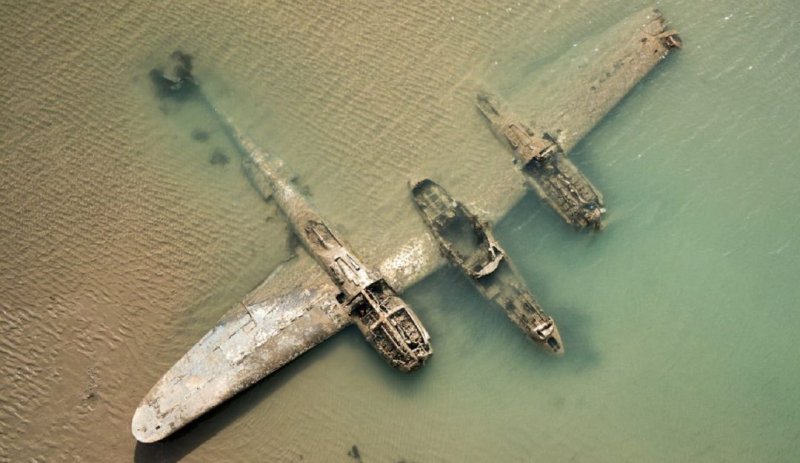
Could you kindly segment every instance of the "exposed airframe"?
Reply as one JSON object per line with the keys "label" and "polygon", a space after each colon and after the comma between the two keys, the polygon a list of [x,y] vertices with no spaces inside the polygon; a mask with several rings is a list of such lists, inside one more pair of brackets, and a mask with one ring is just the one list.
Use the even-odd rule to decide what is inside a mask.
{"label": "exposed airframe", "polygon": [[[163,439],[229,398],[263,378],[357,320],[350,303],[358,291],[345,295],[319,258],[301,250],[295,258],[279,267],[262,283],[229,311],[212,329],[164,374],[143,399],[132,420],[132,433],[139,442],[153,442]],[[555,102],[535,117],[537,122],[527,127],[535,134],[549,134],[543,140],[557,144],[559,152],[564,156],[658,63],[679,43],[674,31],[667,30],[660,12],[646,9],[629,17],[614,28],[615,45],[606,49],[590,62],[556,84],[572,86],[567,100]],[[378,279],[399,292],[425,277],[445,263],[435,240],[428,234],[400,244],[375,269]],[[259,162],[263,153],[225,120],[244,155],[250,159],[248,165],[255,177],[270,177]],[[517,188],[501,198],[485,219],[495,220],[505,215],[523,194]],[[508,156],[499,146],[498,153]],[[499,183],[496,188],[503,190],[505,186]]]}

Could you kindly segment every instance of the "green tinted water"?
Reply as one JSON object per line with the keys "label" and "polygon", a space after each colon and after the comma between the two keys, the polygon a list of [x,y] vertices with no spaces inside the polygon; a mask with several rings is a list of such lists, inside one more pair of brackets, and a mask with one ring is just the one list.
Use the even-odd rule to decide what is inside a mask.
{"label": "green tinted water", "polygon": [[[10,461],[35,456],[113,460],[353,461],[347,452],[356,444],[363,461],[795,461],[800,455],[797,277],[800,273],[797,109],[800,105],[800,8],[793,3],[663,1],[657,4],[684,38],[684,48],[663,63],[575,149],[571,157],[604,194],[610,221],[602,234],[576,234],[530,194],[495,229],[545,310],[557,318],[567,355],[555,359],[531,343],[454,269],[442,270],[405,293],[431,333],[436,355],[424,369],[407,377],[389,369],[351,328],[240,396],[163,445],[135,447],[127,426],[136,404],[154,382],[218,317],[288,255],[286,227],[271,205],[260,200],[238,168],[235,156],[198,106],[159,109],[145,75],[154,62],[178,46],[192,52],[208,89],[255,140],[288,161],[319,207],[366,257],[380,254],[386,236],[420,227],[404,182],[409,178],[430,174],[455,196],[479,202],[485,172],[502,170],[511,159],[472,106],[474,90],[482,84],[506,94],[525,94],[525,82],[568,50],[647,4],[618,1],[600,7],[593,2],[446,6],[352,5],[312,6],[180,4],[153,14],[138,4],[108,12],[92,10],[59,19],[74,8],[10,12],[8,16],[49,24],[48,38],[24,42],[36,72],[9,71],[3,118],[3,186],[9,193],[3,214],[14,237],[3,240],[6,249],[30,246],[19,230],[37,223],[48,249],[78,249],[76,259],[5,256],[3,350],[6,354],[3,410]],[[79,162],[87,167],[67,180],[24,171],[23,165]],[[61,59],[65,63],[53,96],[36,96],[34,77]],[[69,233],[63,238],[33,211],[50,208],[85,221],[49,217]],[[98,368],[99,398],[83,399],[89,366]],[[209,156],[217,146],[232,156],[228,166],[210,165]],[[2,51],[18,71],[26,61],[6,44]],[[192,128],[212,129],[208,142],[191,140]],[[90,19],[113,13],[112,27]],[[45,318],[25,318],[52,303]],[[64,346],[60,354],[47,354],[49,345]],[[59,329],[37,331],[51,319]],[[115,213],[95,214],[111,202]],[[91,239],[69,238],[85,229]]]}

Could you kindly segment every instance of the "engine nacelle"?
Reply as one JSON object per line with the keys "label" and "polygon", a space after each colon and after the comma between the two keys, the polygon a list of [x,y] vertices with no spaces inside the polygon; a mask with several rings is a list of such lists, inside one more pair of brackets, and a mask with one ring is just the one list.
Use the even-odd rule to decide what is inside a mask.
{"label": "engine nacelle", "polygon": [[382,278],[366,287],[350,301],[351,313],[356,324],[370,344],[394,367],[406,373],[421,367],[432,354],[432,350],[428,333],[412,310]]}

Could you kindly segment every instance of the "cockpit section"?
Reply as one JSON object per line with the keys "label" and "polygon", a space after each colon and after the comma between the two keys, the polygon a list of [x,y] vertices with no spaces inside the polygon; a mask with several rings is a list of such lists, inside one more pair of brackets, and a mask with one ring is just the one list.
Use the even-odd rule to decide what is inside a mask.
{"label": "cockpit section", "polygon": [[487,224],[468,211],[459,203],[451,199],[443,188],[428,178],[419,182],[412,187],[412,195],[427,224],[432,228],[443,253],[472,277],[479,278],[495,270],[504,256],[504,252],[495,239]]}
{"label": "cockpit section", "polygon": [[558,329],[551,317],[547,316],[546,318],[534,326],[532,332],[532,337],[535,341],[551,350],[552,353],[561,354],[564,352],[563,345]]}

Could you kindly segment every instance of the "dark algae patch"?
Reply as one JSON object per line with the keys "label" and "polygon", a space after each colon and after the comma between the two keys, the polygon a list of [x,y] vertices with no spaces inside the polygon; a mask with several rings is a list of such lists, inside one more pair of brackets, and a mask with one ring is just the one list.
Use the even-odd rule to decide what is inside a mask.
{"label": "dark algae patch", "polygon": [[355,460],[361,462],[362,460],[359,449],[358,449],[357,445],[354,444],[348,452],[348,456],[349,456]]}
{"label": "dark algae patch", "polygon": [[215,148],[212,152],[211,156],[209,161],[211,165],[224,166],[228,164],[230,160],[228,155],[220,148]]}
{"label": "dark algae patch", "polygon": [[191,135],[192,139],[199,142],[204,142],[208,140],[210,136],[210,132],[207,130],[202,129],[198,128],[196,128],[192,130]]}

